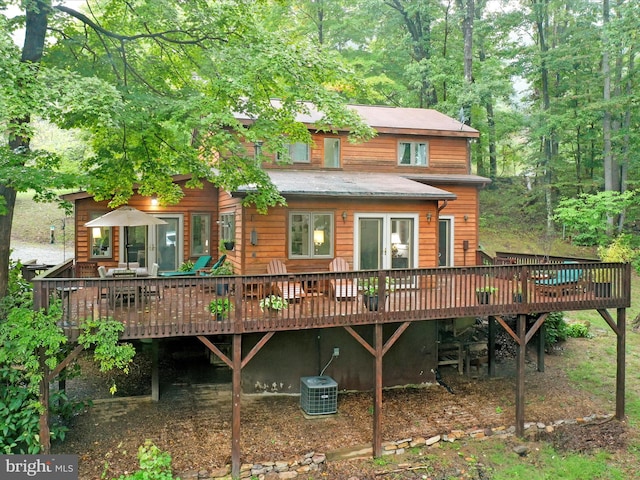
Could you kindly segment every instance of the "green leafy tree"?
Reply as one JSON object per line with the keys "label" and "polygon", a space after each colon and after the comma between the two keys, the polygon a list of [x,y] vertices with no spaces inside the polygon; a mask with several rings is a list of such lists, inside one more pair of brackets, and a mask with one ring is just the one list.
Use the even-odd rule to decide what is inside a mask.
{"label": "green leafy tree", "polygon": [[[261,210],[284,202],[259,164],[253,157],[253,149],[246,149],[242,142],[261,142],[264,152],[284,151],[285,140],[309,140],[308,131],[295,121],[298,112],[306,112],[311,101],[323,115],[318,121],[318,129],[349,128],[354,138],[364,138],[372,134],[353,111],[347,109],[336,86],[347,79],[350,86],[358,85],[332,53],[319,51],[312,43],[283,32],[276,35],[264,28],[261,11],[268,1],[233,0],[224,2],[152,0],[91,2],[86,13],[46,0],[24,1],[24,16],[4,25],[0,42],[2,69],[0,114],[6,130],[0,166],[0,297],[6,293],[11,224],[16,191],[35,190],[38,198],[51,199],[55,189],[74,185],[92,193],[97,200],[108,199],[112,207],[126,203],[137,184],[141,195],[157,195],[162,204],[178,203],[183,193],[171,180],[173,174],[190,173],[189,188],[199,188],[205,179],[229,191],[247,183],[258,185],[257,193],[246,198]],[[47,120],[64,129],[80,129],[88,134],[90,149],[81,162],[82,175],[59,175],[60,159],[51,153],[31,150],[34,118]],[[14,46],[9,33],[20,24],[25,26],[25,41],[21,52]],[[272,103],[273,98],[281,99],[277,106]],[[45,41],[50,34],[56,42]],[[246,121],[236,119],[241,112]]]}
{"label": "green leafy tree", "polygon": [[608,245],[611,239],[608,233],[607,218],[618,215],[637,203],[637,191],[627,191],[622,194],[610,191],[604,191],[591,195],[583,194],[575,198],[567,198],[560,201],[554,213],[554,220],[562,225],[573,242],[579,245],[597,246]]}

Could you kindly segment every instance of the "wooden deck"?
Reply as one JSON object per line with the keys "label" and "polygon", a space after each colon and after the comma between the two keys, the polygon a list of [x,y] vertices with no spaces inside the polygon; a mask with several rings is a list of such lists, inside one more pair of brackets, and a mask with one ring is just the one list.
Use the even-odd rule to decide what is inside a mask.
{"label": "wooden deck", "polygon": [[[293,330],[441,319],[472,316],[513,315],[569,310],[624,308],[630,306],[630,267],[623,264],[574,263],[485,266],[477,267],[317,273],[223,277],[126,278],[110,279],[88,278],[52,278],[47,275],[34,279],[34,294],[37,307],[45,307],[55,298],[61,299],[64,313],[61,325],[71,340],[76,338],[85,319],[115,319],[124,323],[123,339],[153,338]],[[367,308],[361,293],[352,298],[334,298],[331,281],[352,282],[356,287],[372,277],[378,277],[379,286],[392,285],[382,294],[386,299],[375,312]],[[305,293],[281,312],[263,311],[259,305],[260,299],[273,292],[274,286],[289,282],[302,285]],[[208,311],[210,301],[221,298],[229,298],[232,308],[227,318],[219,318]],[[485,287],[495,288],[486,305],[477,295],[477,290]],[[612,281],[605,287],[593,281],[604,276]],[[229,289],[224,291],[223,284],[229,283]]]}

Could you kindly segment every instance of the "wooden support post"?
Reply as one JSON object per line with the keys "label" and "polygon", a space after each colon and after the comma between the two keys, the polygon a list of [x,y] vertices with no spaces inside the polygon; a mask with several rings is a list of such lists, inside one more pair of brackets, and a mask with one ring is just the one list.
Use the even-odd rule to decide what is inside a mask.
{"label": "wooden support post", "polygon": [[626,330],[626,308],[617,308],[617,358],[616,381],[616,419],[623,421],[625,414],[625,383],[626,369],[625,364],[626,360],[625,356]]}
{"label": "wooden support post", "polygon": [[232,355],[233,359],[232,378],[232,466],[232,478],[240,478],[241,457],[240,446],[240,426],[241,386],[242,352],[241,350],[242,342],[242,334],[234,334],[232,342]]}
{"label": "wooden support post", "polygon": [[538,331],[537,354],[537,372],[544,372],[545,368],[545,329],[546,331],[545,323],[542,323]]}
{"label": "wooden support post", "polygon": [[374,329],[375,369],[374,373],[375,383],[374,393],[375,397],[374,402],[374,415],[373,434],[374,438],[373,445],[373,453],[376,458],[382,456],[382,387],[383,383],[382,379],[383,349],[383,324],[375,324]]}
{"label": "wooden support post", "polygon": [[43,373],[39,388],[39,399],[43,408],[39,421],[39,428],[40,442],[43,454],[49,454],[51,445],[49,421],[49,398],[50,394],[49,381],[49,369],[46,363],[46,355],[43,348],[40,348],[39,353],[39,360],[41,372]]}
{"label": "wooden support post", "polygon": [[488,373],[489,377],[495,377],[496,371],[495,345],[496,333],[496,321],[493,316],[489,316],[488,321]]}
{"label": "wooden support post", "polygon": [[152,359],[151,384],[151,398],[153,402],[158,402],[160,390],[159,385],[159,339],[152,339],[151,348]]}
{"label": "wooden support post", "polygon": [[517,350],[516,397],[516,436],[520,437],[524,437],[524,408],[525,394],[524,396],[525,378],[526,332],[526,315],[520,313],[517,317],[517,323],[516,327],[518,340]]}

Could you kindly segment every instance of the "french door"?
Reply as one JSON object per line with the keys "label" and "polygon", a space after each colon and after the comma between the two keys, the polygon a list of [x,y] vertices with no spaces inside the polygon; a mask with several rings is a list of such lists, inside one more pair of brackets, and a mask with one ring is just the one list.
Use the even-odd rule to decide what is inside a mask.
{"label": "french door", "polygon": [[[183,225],[183,216],[174,214],[156,214],[155,216],[162,219],[168,223],[160,225],[129,227],[129,262],[138,262],[141,267],[149,267],[154,263],[158,263],[160,271],[176,271],[183,261],[183,240],[184,236]],[[121,251],[121,258],[125,258],[125,252]]]}
{"label": "french door", "polygon": [[418,241],[417,234],[418,214],[362,214],[356,214],[356,234],[355,245],[356,251],[354,257],[355,269],[368,270],[406,268],[413,268],[417,266],[417,249]]}

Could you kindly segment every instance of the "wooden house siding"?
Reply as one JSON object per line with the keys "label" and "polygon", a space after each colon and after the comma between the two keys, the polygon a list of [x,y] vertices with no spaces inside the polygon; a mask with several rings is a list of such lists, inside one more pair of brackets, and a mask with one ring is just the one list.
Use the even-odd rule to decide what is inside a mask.
{"label": "wooden house siding", "polygon": [[[183,198],[177,205],[157,206],[151,206],[151,198],[135,194],[128,200],[128,205],[150,214],[179,214],[183,216],[184,233],[183,238],[183,259],[196,258],[191,256],[191,228],[192,214],[210,214],[211,224],[210,240],[214,242],[215,227],[217,218],[217,188],[208,182],[204,182],[202,189],[186,189],[182,180],[179,184],[185,193]],[[75,256],[76,260],[81,262],[98,260],[100,264],[109,267],[113,267],[123,260],[119,258],[121,245],[120,228],[115,227],[111,228],[112,242],[112,257],[96,259],[90,256],[89,245],[89,228],[84,226],[91,218],[106,213],[111,210],[108,206],[108,201],[96,202],[92,197],[88,196],[75,201],[75,227],[76,235]],[[215,256],[215,247],[211,250]]]}
{"label": "wooden house siding", "polygon": [[[478,247],[478,237],[479,233],[478,224],[478,189],[472,186],[454,185],[438,185],[438,187],[453,193],[457,196],[456,200],[448,202],[446,206],[440,211],[440,216],[453,216],[454,220],[454,228],[453,261],[455,266],[475,265],[475,252]],[[467,250],[464,249],[464,241],[468,242]]]}
{"label": "wooden house siding", "polygon": [[[266,169],[294,169],[301,170],[325,168],[324,163],[324,138],[340,138],[341,142],[340,149],[340,169],[347,171],[360,171],[379,172],[399,174],[439,174],[443,173],[452,174],[470,174],[470,166],[468,160],[468,140],[464,138],[456,138],[381,134],[364,143],[350,143],[346,135],[339,136],[335,135],[313,134],[310,152],[310,163],[298,162],[288,164],[264,163]],[[428,146],[428,166],[416,166],[398,165],[398,146],[400,141],[413,142],[426,142]],[[245,144],[248,153],[253,149],[252,144]]]}

